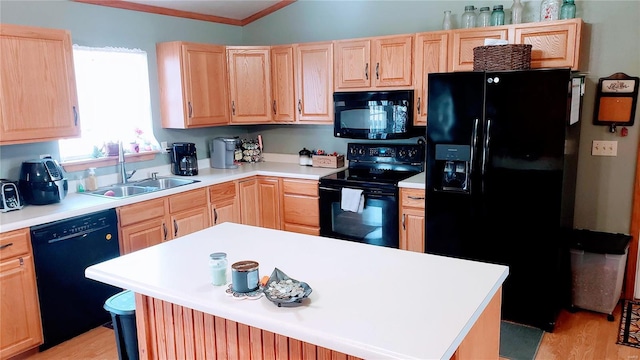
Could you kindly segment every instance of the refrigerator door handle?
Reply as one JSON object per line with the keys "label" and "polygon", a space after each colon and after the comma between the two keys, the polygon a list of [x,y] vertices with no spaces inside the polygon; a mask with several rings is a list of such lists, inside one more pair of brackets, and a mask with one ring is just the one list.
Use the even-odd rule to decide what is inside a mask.
{"label": "refrigerator door handle", "polygon": [[482,159],[481,173],[482,181],[482,190],[484,193],[484,180],[486,172],[488,159],[489,155],[490,137],[491,120],[487,118],[487,125],[485,134],[484,139]]}
{"label": "refrigerator door handle", "polygon": [[[474,170],[475,151],[477,146],[478,134],[477,129],[478,131],[479,118],[475,118],[474,120],[474,124],[472,132],[471,145],[470,153],[469,168],[469,172],[473,172]],[[471,182],[471,178],[469,177],[467,181],[468,181],[467,189],[468,188],[470,192],[471,187],[472,189]]]}

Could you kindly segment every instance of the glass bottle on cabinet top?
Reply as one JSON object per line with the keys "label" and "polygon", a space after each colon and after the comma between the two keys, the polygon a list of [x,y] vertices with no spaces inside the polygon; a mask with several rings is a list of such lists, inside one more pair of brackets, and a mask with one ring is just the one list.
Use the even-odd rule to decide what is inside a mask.
{"label": "glass bottle on cabinet top", "polygon": [[542,0],[541,6],[540,21],[549,21],[558,20],[560,12],[561,0]]}
{"label": "glass bottle on cabinet top", "polygon": [[476,19],[477,26],[482,27],[486,27],[491,25],[491,11],[489,7],[482,7],[481,6],[479,15],[477,17],[477,21]]}
{"label": "glass bottle on cabinet top", "polygon": [[493,7],[493,11],[491,15],[491,25],[494,26],[504,25],[504,20],[505,16],[502,5],[496,5]]}
{"label": "glass bottle on cabinet top", "polygon": [[476,27],[476,18],[475,7],[472,5],[467,5],[466,7],[465,5],[465,10],[461,17],[462,21],[462,25],[461,23],[462,28],[471,28]]}
{"label": "glass bottle on cabinet top", "polygon": [[442,25],[443,30],[450,30],[452,26],[451,23],[451,11],[447,10],[448,11],[444,11],[443,26]]}
{"label": "glass bottle on cabinet top", "polygon": [[523,15],[524,7],[521,2],[520,0],[514,0],[512,5],[511,8],[511,24],[518,24],[522,23],[523,19]]}
{"label": "glass bottle on cabinet top", "polygon": [[575,18],[576,12],[576,6],[574,2],[574,0],[564,0],[562,7],[561,5],[560,15],[560,19],[571,19]]}

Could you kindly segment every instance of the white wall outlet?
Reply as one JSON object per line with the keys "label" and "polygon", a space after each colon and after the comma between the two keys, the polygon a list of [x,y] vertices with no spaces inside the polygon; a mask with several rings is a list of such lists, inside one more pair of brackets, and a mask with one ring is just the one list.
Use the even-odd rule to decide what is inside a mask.
{"label": "white wall outlet", "polygon": [[614,141],[594,140],[592,143],[592,156],[617,156],[617,148],[618,142]]}

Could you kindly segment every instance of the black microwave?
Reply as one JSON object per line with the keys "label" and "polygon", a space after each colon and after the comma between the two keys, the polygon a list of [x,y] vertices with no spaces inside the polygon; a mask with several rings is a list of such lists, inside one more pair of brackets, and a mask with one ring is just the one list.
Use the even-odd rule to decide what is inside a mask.
{"label": "black microwave", "polygon": [[397,90],[393,91],[347,92],[335,92],[333,96],[334,100],[334,136],[339,138],[384,140],[389,139],[406,139],[417,136],[417,130],[413,125],[413,90]]}

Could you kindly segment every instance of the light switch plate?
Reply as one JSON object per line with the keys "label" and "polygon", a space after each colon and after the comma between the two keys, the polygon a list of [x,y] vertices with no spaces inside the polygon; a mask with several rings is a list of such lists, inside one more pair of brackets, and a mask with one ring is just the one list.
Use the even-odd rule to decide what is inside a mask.
{"label": "light switch plate", "polygon": [[617,156],[617,148],[618,142],[614,141],[594,140],[592,143],[592,156]]}

